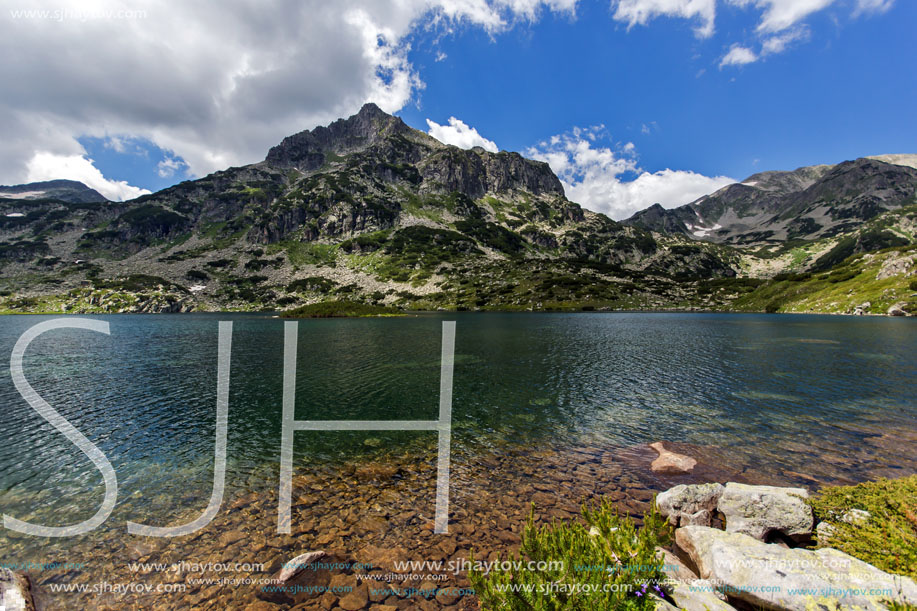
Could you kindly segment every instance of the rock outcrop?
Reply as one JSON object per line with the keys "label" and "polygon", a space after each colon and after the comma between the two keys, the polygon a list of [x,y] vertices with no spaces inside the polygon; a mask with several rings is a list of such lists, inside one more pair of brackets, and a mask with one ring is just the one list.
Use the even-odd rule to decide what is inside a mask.
{"label": "rock outcrop", "polygon": [[717,504],[717,509],[725,518],[727,532],[745,534],[762,541],[773,535],[778,534],[792,538],[805,538],[812,535],[814,524],[814,516],[811,508],[806,502],[808,491],[802,488],[786,488],[766,486],[755,486],[731,482],[726,484]]}
{"label": "rock outcrop", "polygon": [[675,526],[697,525],[710,526],[716,508],[724,489],[720,483],[706,483],[708,484],[684,485],[678,485],[658,495],[656,499],[657,506],[661,514],[668,519],[671,524]]}
{"label": "rock outcrop", "polygon": [[755,606],[792,611],[807,611],[811,609],[853,608],[875,611],[887,609],[884,601],[893,600],[917,606],[917,583],[906,577],[888,574],[871,565],[837,550],[826,548],[813,551],[799,548],[793,549],[762,542],[748,535],[701,526],[687,526],[676,530],[676,545],[691,557],[702,578],[712,580],[731,597]]}
{"label": "rock outcrop", "polygon": [[648,230],[683,235],[714,242],[741,245],[780,242],[795,239],[809,240],[832,236],[852,229],[884,212],[912,204],[917,181],[917,169],[870,158],[862,158],[833,165],[806,166],[790,172],[765,172],[753,175],[739,183],[734,183],[684,206],[666,210],[655,204],[622,222]]}

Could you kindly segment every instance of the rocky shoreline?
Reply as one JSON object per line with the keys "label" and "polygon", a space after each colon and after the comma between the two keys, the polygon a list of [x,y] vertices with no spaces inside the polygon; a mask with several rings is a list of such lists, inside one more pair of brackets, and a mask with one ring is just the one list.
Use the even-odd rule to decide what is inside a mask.
{"label": "rocky shoreline", "polygon": [[[553,448],[498,447],[472,456],[455,456],[453,479],[464,484],[453,487],[448,535],[433,534],[435,468],[426,450],[378,456],[294,477],[292,534],[276,534],[277,494],[273,488],[239,492],[227,500],[210,526],[190,536],[173,539],[150,539],[128,536],[120,528],[70,542],[48,542],[41,549],[46,558],[92,559],[83,569],[32,571],[27,574],[39,610],[83,608],[110,609],[246,609],[253,611],[304,609],[390,611],[400,609],[465,611],[478,608],[465,571],[446,570],[473,559],[494,562],[518,551],[523,527],[534,502],[536,524],[579,519],[580,505],[606,499],[639,522],[659,492],[662,507],[681,489],[709,481],[729,482],[720,488],[714,506],[726,508],[726,532],[709,527],[702,511],[706,507],[713,525],[721,525],[722,517],[710,509],[711,497],[695,511],[685,503],[670,502],[685,544],[693,541],[696,561],[690,553],[678,555],[683,578],[734,579],[711,571],[720,549],[732,548],[732,539],[721,543],[716,532],[732,538],[752,536],[729,530],[742,506],[743,494],[724,494],[726,489],[741,491],[743,485],[774,483],[789,486],[808,479],[753,470],[732,454],[668,441],[654,446]],[[170,594],[151,592],[52,592],[52,585],[68,584],[90,588],[104,582],[174,589]],[[310,552],[323,552],[312,560],[333,567],[283,575],[297,559]],[[650,468],[660,449],[673,455],[682,468]],[[9,557],[28,557],[24,551],[17,555],[11,546],[22,541],[12,539],[3,545]],[[197,568],[178,571],[153,568],[191,562]],[[839,471],[836,476],[816,475],[821,483],[845,482]],[[417,568],[425,562],[442,563],[443,569]],[[244,570],[226,571],[235,562],[248,563]],[[780,550],[780,543],[752,542]],[[780,509],[776,516],[794,515]],[[411,568],[399,563],[420,562]]]}
{"label": "rocky shoreline", "polygon": [[[676,486],[657,496],[657,506],[675,528],[675,558],[666,557],[679,567],[680,580],[675,580],[671,595],[678,608],[687,611],[710,609],[733,610],[733,604],[789,611],[806,611],[810,609],[887,609],[890,601],[917,606],[917,583],[905,576],[890,574],[836,549],[825,547],[813,550],[802,546],[822,539],[829,540],[830,524],[822,522],[817,529],[807,489],[747,485],[730,482],[724,486],[718,483]],[[862,511],[842,516],[842,520],[867,520],[870,514]],[[722,518],[724,529],[714,527],[715,514]],[[656,609],[673,609],[670,604],[661,600]]]}

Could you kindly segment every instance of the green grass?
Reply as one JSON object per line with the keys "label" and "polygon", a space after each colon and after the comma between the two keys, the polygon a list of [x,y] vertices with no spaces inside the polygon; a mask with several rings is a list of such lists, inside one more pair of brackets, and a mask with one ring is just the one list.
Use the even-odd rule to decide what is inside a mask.
{"label": "green grass", "polygon": [[329,301],[302,306],[282,313],[281,318],[326,318],[355,317],[394,316],[403,315],[402,311],[392,307],[379,306],[344,300]]}
{"label": "green grass", "polygon": [[733,304],[734,310],[749,311],[850,313],[859,304],[870,302],[869,313],[884,314],[892,304],[903,301],[909,304],[905,309],[917,307],[917,299],[911,297],[910,280],[901,274],[879,280],[877,276],[884,262],[902,252],[917,252],[917,245],[890,249],[868,255],[854,255],[828,272],[813,275],[799,274],[779,274],[753,291],[739,297]]}
{"label": "green grass", "polygon": [[[537,528],[534,521],[534,507],[523,533],[520,556],[510,556],[510,562],[523,562],[511,571],[495,570],[485,574],[476,565],[472,555],[469,577],[484,610],[543,611],[611,609],[632,611],[655,609],[655,602],[648,594],[663,591],[661,584],[665,578],[662,559],[656,555],[656,547],[668,543],[670,536],[670,528],[654,507],[644,518],[642,529],[628,517],[622,517],[610,502],[606,501],[596,508],[584,507],[582,513],[585,522],[555,522]],[[579,591],[563,591],[553,586],[559,584],[580,584]],[[516,592],[506,590],[515,587]]]}
{"label": "green grass", "polygon": [[[917,474],[912,476],[893,480],[886,479],[849,486],[824,488],[811,502],[816,516],[831,525],[834,531],[829,537],[818,540],[819,546],[838,549],[887,572],[903,575],[917,579]],[[840,519],[853,508],[869,512],[870,517],[862,523],[850,524]]]}

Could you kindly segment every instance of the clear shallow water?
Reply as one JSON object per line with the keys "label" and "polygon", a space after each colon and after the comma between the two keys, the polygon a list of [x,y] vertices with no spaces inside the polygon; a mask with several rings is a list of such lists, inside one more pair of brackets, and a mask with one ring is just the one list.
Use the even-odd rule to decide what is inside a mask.
{"label": "clear shallow water", "polygon": [[[466,464],[507,444],[530,448],[623,447],[664,439],[731,452],[762,473],[811,471],[884,432],[917,429],[917,322],[903,319],[796,316],[653,314],[448,314],[409,318],[300,321],[296,417],[300,419],[435,419],[438,407],[441,320],[457,320],[452,451]],[[34,341],[25,358],[25,374],[35,389],[107,455],[119,477],[119,504],[106,527],[123,529],[128,519],[165,525],[206,504],[211,489],[216,393],[217,322],[226,319],[234,322],[229,410],[228,487],[232,490],[276,488],[279,453],[284,322],[264,315],[214,315],[98,316],[110,323],[111,336],[80,330],[55,330]],[[6,368],[0,384],[0,509],[19,518],[56,525],[76,522],[93,515],[102,497],[101,477],[89,460],[22,401]],[[428,432],[296,433],[295,468],[300,473],[387,449],[431,448],[436,436]],[[0,317],[0,353],[7,359],[19,334],[47,317]],[[866,479],[870,474],[856,460],[841,467],[849,479]],[[884,468],[897,469],[894,457],[882,457]],[[456,468],[452,487],[461,486],[462,469]]]}

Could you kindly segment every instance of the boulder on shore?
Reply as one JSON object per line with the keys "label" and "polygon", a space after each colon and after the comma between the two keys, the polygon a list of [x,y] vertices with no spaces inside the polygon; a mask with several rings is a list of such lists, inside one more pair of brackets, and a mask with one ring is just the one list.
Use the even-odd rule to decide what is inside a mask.
{"label": "boulder on shore", "polygon": [[806,502],[808,491],[803,488],[787,488],[767,486],[758,486],[729,482],[725,487],[717,502],[717,509],[725,518],[727,532],[745,534],[762,541],[775,532],[795,539],[811,537],[814,525],[814,516],[811,508]]}
{"label": "boulder on shore", "polygon": [[856,608],[871,611],[886,610],[885,600],[893,600],[917,606],[917,583],[906,577],[889,574],[867,563],[834,549],[826,548],[813,551],[799,548],[791,549],[762,542],[745,534],[726,532],[705,526],[687,526],[676,530],[676,544],[690,556],[703,578],[714,582],[730,597],[756,606],[791,611],[805,611],[809,609]]}
{"label": "boulder on shore", "polygon": [[683,582],[675,583],[669,596],[677,603],[678,611],[735,611],[734,607],[721,599],[714,583],[707,580],[698,579],[688,583]]}
{"label": "boulder on shore", "polygon": [[719,500],[725,487],[718,483],[706,483],[708,484],[678,485],[673,487],[658,495],[656,499],[656,503],[661,515],[668,518],[669,522],[674,526],[699,525],[710,526]]}

